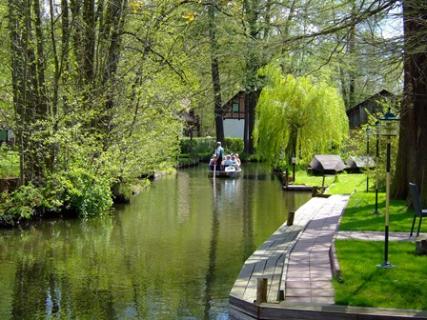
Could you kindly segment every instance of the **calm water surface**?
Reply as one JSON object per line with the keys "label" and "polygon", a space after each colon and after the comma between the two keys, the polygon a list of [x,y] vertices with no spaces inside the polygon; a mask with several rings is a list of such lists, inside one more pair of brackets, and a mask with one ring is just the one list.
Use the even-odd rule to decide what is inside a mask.
{"label": "calm water surface", "polygon": [[307,195],[295,195],[282,192],[279,184],[262,166],[250,165],[244,167],[244,176],[236,180],[208,179],[205,166],[179,171],[175,176],[163,178],[152,185],[147,191],[132,199],[132,203],[118,208],[110,215],[82,222],[77,220],[43,222],[24,230],[0,230],[0,319],[222,319],[228,319],[228,294],[245,259],[282,224],[289,210],[293,210],[307,200]]}

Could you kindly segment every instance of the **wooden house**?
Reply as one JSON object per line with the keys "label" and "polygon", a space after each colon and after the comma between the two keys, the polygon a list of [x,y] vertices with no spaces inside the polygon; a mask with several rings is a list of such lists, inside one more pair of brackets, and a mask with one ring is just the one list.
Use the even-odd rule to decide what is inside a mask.
{"label": "wooden house", "polygon": [[396,97],[394,94],[386,90],[382,90],[356,105],[347,110],[346,112],[349,119],[349,125],[350,129],[355,129],[368,122],[368,116],[366,110],[373,114],[384,111],[380,101],[384,100],[395,101]]}
{"label": "wooden house", "polygon": [[225,137],[229,137],[244,138],[245,118],[245,95],[243,91],[240,91],[236,94],[223,105],[223,115],[224,133]]}

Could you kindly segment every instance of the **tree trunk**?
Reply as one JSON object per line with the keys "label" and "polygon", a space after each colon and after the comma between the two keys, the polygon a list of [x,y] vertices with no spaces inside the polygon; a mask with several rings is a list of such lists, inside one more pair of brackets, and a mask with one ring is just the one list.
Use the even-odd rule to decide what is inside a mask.
{"label": "tree trunk", "polygon": [[418,0],[403,1],[404,32],[405,42],[404,71],[404,97],[401,109],[400,137],[396,171],[393,189],[393,195],[397,198],[404,199],[408,197],[408,182],[415,182],[419,187],[423,204],[427,206],[427,102],[426,98],[427,86],[427,55],[425,50],[418,50],[427,29],[427,10],[426,6],[421,6]]}
{"label": "tree trunk", "polygon": [[211,56],[211,73],[213,89],[214,99],[215,127],[216,125],[216,137],[217,141],[224,142],[223,111],[222,106],[221,89],[219,69],[219,62],[217,56],[217,49],[218,47],[216,35],[215,12],[216,1],[214,0],[208,5],[209,23],[209,33]]}

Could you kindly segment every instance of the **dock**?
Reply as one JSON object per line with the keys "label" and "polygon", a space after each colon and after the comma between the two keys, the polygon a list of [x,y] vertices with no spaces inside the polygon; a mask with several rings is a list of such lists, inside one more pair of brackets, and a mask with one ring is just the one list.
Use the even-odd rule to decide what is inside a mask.
{"label": "dock", "polygon": [[339,220],[349,200],[349,195],[333,195],[328,198],[313,197],[296,211],[293,225],[288,226],[286,222],[278,228],[270,238],[265,242],[246,260],[234,284],[229,299],[231,320],[250,320],[254,319],[273,320],[289,319],[298,320],[330,320],[347,319],[362,320],[381,319],[385,320],[404,319],[427,319],[427,312],[421,312],[417,310],[354,307],[334,305],[335,292],[332,283],[333,274],[336,270],[337,264],[333,243],[338,231]]}

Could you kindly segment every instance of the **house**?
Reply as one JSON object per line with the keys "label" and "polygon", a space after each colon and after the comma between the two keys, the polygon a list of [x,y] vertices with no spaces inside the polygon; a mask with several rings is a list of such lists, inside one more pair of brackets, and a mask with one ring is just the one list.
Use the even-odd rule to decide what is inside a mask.
{"label": "house", "polygon": [[15,137],[13,132],[12,129],[5,127],[1,128],[0,129],[0,145],[4,143],[9,144],[14,144],[15,140]]}
{"label": "house", "polygon": [[225,137],[234,137],[244,139],[245,117],[245,93],[242,91],[237,92],[230,100],[223,105],[223,117],[224,133]]}
{"label": "house", "polygon": [[346,112],[349,119],[349,123],[350,129],[358,128],[363,124],[368,123],[368,116],[366,110],[367,110],[372,114],[385,111],[381,102],[383,100],[392,101],[396,101],[396,96],[392,93],[386,90],[382,90],[356,105],[347,110]]}
{"label": "house", "polygon": [[315,175],[334,174],[341,172],[345,169],[345,165],[343,161],[340,156],[336,155],[315,155],[309,165],[308,171]]}

